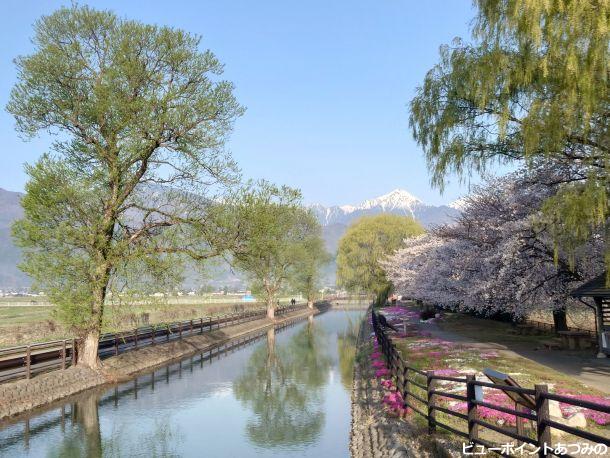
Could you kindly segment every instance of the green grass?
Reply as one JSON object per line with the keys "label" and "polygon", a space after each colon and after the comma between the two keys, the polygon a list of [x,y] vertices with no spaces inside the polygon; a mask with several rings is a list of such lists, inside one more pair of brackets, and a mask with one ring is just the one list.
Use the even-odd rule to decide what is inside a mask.
{"label": "green grass", "polygon": [[0,308],[0,327],[27,324],[41,322],[45,320],[52,319],[52,315],[53,307],[43,306],[5,306]]}
{"label": "green grass", "polygon": [[[211,297],[184,297],[164,298],[137,304],[107,305],[105,313],[105,321],[102,332],[113,332],[130,329],[149,324],[167,323],[177,321],[194,319],[211,315],[226,314],[263,307],[262,303],[249,303],[241,304],[237,296],[221,296],[226,302],[203,302]],[[53,314],[55,307],[51,306],[40,306],[28,305],[29,298],[20,297],[16,298],[1,298],[10,299],[10,303],[19,305],[6,305],[0,300],[0,348],[66,338],[72,338],[72,333],[65,329]],[[284,299],[281,305],[287,305],[289,299]]]}

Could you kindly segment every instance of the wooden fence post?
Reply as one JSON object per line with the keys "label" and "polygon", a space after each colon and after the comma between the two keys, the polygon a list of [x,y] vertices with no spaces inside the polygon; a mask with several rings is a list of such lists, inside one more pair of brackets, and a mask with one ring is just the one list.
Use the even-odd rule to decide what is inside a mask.
{"label": "wooden fence post", "polygon": [[470,443],[474,443],[478,438],[478,425],[476,421],[478,417],[477,414],[477,406],[474,402],[476,399],[476,385],[473,383],[477,380],[474,374],[470,374],[466,376],[466,387],[467,405],[468,427],[468,436]]}
{"label": "wooden fence post", "polygon": [[179,339],[182,339],[182,332],[183,324],[181,321],[179,324]]}
{"label": "wooden fence post", "polygon": [[190,323],[190,335],[194,334],[193,333],[193,321],[191,318]]}
{"label": "wooden fence post", "polygon": [[204,333],[203,332],[203,319],[201,316],[200,321],[200,334]]}
{"label": "wooden fence post", "polygon": [[71,365],[73,366],[77,364],[78,356],[78,352],[77,348],[76,341],[75,339],[72,339],[72,352]]}
{"label": "wooden fence post", "polygon": [[552,451],[551,438],[551,434],[550,427],[545,422],[550,418],[549,407],[549,400],[545,396],[548,392],[548,385],[544,384],[535,384],[535,397],[537,426],[537,431],[538,447],[540,447],[539,454],[539,458],[545,458],[548,456],[547,449]]}
{"label": "wooden fence post", "polygon": [[427,402],[428,411],[427,409],[428,417],[428,433],[433,434],[436,430],[436,424],[435,420],[436,416],[435,403],[435,395],[431,392],[435,390],[437,379],[433,379],[434,371],[426,371],[427,379]]}
{"label": "wooden fence post", "polygon": [[26,378],[29,379],[31,378],[31,349],[29,345],[28,344],[26,351]]}
{"label": "wooden fence post", "polygon": [[138,346],[138,328],[135,328],[134,332],[135,338],[135,347],[137,350]]}
{"label": "wooden fence post", "polygon": [[153,326],[150,328],[152,329],[151,338],[151,345],[154,346],[155,344],[155,339],[156,329],[153,324]]}
{"label": "wooden fence post", "polygon": [[403,369],[403,378],[404,382],[403,393],[403,400],[406,404],[408,402],[409,388],[409,366],[405,364],[404,368]]}
{"label": "wooden fence post", "polygon": [[65,370],[66,368],[66,340],[64,339],[62,343],[62,370]]}
{"label": "wooden fence post", "polygon": [[115,335],[114,341],[115,351],[115,356],[118,355],[118,338],[116,334]]}

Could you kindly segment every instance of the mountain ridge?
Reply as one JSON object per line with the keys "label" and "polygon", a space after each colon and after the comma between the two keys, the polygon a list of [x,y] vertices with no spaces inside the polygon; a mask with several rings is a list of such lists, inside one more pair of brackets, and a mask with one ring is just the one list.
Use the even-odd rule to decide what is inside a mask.
{"label": "mountain ridge", "polygon": [[[371,216],[382,213],[388,213],[415,217],[426,228],[447,223],[460,214],[461,199],[448,205],[435,206],[426,203],[406,190],[398,188],[380,196],[365,200],[358,204],[350,204],[327,206],[319,204],[307,205],[313,210],[321,225],[326,248],[334,257],[337,251],[339,241],[347,229],[354,221],[363,216]],[[21,251],[14,245],[11,235],[11,227],[13,222],[22,217],[23,213],[20,202],[23,193],[10,191],[0,188],[0,289],[17,289],[28,288],[31,284],[31,279],[17,268],[21,258]],[[226,268],[222,267],[214,273],[223,279],[215,279],[220,282],[237,282],[238,276],[221,273]],[[334,284],[334,272],[332,264],[325,269],[324,276],[324,285]],[[191,275],[195,283],[196,275]]]}

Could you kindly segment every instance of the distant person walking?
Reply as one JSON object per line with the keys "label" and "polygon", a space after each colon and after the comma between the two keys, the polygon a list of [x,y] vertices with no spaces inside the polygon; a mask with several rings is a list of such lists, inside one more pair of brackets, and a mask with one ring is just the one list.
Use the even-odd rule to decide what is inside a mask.
{"label": "distant person walking", "polygon": [[293,297],[291,300],[291,305],[293,305],[293,307],[296,303],[296,301]]}

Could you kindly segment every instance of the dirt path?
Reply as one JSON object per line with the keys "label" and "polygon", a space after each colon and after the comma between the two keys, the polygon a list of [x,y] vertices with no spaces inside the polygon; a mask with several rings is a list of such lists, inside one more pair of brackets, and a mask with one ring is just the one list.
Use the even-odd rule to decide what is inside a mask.
{"label": "dirt path", "polygon": [[486,341],[482,342],[468,336],[462,335],[457,332],[442,329],[437,323],[420,323],[421,330],[430,332],[433,337],[459,343],[465,343],[469,346],[483,351],[495,350],[508,357],[519,357],[526,358],[539,364],[548,367],[572,377],[584,384],[610,395],[610,358],[598,359],[583,352],[572,352],[565,350],[535,350],[531,342],[505,342],[499,343]]}

